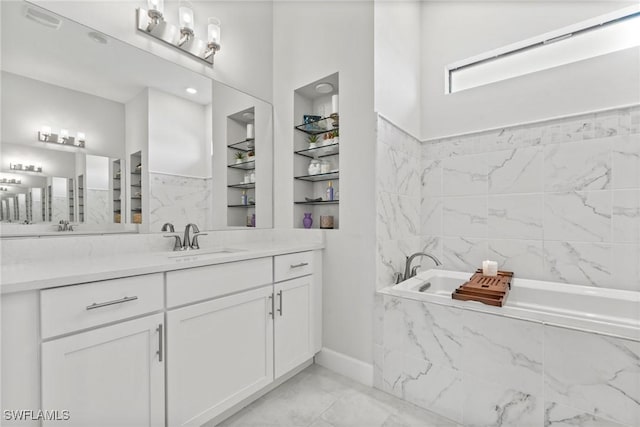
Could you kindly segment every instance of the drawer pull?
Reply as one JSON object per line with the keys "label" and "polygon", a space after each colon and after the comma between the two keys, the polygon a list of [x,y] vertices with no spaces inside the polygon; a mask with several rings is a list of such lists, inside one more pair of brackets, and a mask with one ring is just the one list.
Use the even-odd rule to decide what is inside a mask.
{"label": "drawer pull", "polygon": [[283,314],[283,309],[282,311],[283,301],[283,292],[281,289],[278,293],[279,299],[279,306],[278,311],[281,317]]}
{"label": "drawer pull", "polygon": [[303,262],[298,264],[292,265],[290,265],[290,268],[293,269],[307,266],[310,264],[307,262]]}
{"label": "drawer pull", "polygon": [[100,303],[94,303],[86,307],[86,310],[90,310],[108,306],[113,305],[124,303],[136,300],[139,298],[137,296],[127,297],[126,296],[121,299],[106,302]]}

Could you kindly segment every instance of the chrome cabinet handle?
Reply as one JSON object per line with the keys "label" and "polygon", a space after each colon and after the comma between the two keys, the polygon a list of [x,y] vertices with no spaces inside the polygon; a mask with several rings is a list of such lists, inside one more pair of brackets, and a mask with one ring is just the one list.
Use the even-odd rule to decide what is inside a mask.
{"label": "chrome cabinet handle", "polygon": [[157,354],[159,358],[159,362],[163,362],[163,324],[159,324],[157,329],[155,330],[158,332],[159,336],[159,341],[158,346],[159,344],[158,351],[155,353]]}
{"label": "chrome cabinet handle", "polygon": [[274,318],[274,296],[272,293],[269,297],[271,304],[271,310],[268,314],[273,320]]}
{"label": "chrome cabinet handle", "polygon": [[310,264],[306,262],[303,262],[298,264],[292,265],[290,265],[290,267],[291,269],[298,268],[302,267],[307,266]]}
{"label": "chrome cabinet handle", "polygon": [[127,297],[126,296],[121,299],[106,302],[100,303],[94,303],[86,307],[86,310],[90,310],[108,306],[113,305],[124,303],[136,300],[139,298],[137,296]]}
{"label": "chrome cabinet handle", "polygon": [[281,289],[278,293],[279,299],[279,306],[278,311],[281,317],[283,314],[282,306],[283,304],[283,298],[282,291]]}

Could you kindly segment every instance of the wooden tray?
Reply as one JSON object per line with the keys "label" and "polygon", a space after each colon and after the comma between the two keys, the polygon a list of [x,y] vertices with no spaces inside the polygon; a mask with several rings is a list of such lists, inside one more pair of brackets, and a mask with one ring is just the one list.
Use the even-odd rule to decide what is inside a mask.
{"label": "wooden tray", "polygon": [[494,277],[484,276],[479,268],[471,278],[452,293],[452,299],[469,301],[468,300],[481,302],[485,304],[502,307],[506,300],[510,288],[511,280],[513,276],[513,272],[503,271],[498,271],[498,275]]}

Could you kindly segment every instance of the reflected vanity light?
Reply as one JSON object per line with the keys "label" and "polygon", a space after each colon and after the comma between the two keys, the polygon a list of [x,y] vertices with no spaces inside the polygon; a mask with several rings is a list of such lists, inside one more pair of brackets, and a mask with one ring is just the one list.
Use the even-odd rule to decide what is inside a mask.
{"label": "reflected vanity light", "polygon": [[77,132],[76,137],[69,136],[69,131],[66,129],[61,129],[58,134],[53,133],[50,126],[42,126],[40,131],[38,133],[38,141],[44,142],[55,143],[55,144],[72,146],[80,148],[85,148],[85,144],[86,138],[84,132]]}
{"label": "reflected vanity light", "polygon": [[195,34],[195,18],[192,4],[187,0],[180,1],[178,7],[178,25],[173,24],[166,21],[164,15],[164,0],[147,0],[148,12],[140,8],[136,10],[137,30],[152,37],[213,66],[215,53],[220,50],[221,21],[215,17],[208,18],[207,35],[206,39],[200,38]]}
{"label": "reflected vanity light", "polygon": [[13,170],[31,172],[37,172],[41,173],[42,171],[42,166],[30,164],[32,165],[30,165],[18,163],[10,163],[10,169]]}

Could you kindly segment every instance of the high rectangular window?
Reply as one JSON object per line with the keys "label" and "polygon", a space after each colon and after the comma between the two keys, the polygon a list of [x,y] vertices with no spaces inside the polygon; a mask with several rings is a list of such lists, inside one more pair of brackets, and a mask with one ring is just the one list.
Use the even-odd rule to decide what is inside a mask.
{"label": "high rectangular window", "polygon": [[452,93],[575,62],[622,50],[640,46],[640,6],[632,6],[551,32],[447,65],[445,72],[445,93]]}

